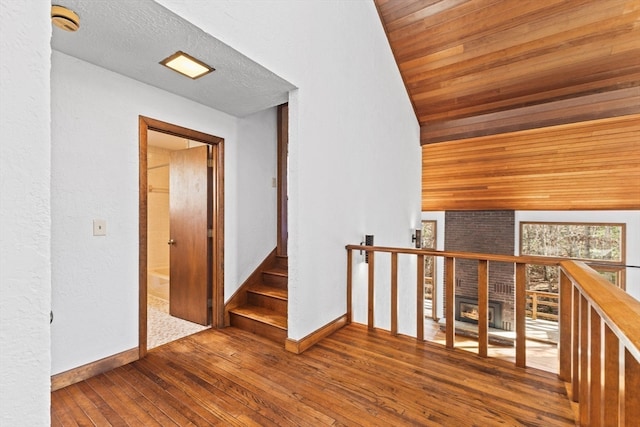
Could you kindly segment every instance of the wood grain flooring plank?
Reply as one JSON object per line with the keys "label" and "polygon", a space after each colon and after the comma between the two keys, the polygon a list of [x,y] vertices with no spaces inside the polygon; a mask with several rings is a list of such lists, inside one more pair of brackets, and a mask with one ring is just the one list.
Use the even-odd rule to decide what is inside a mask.
{"label": "wood grain flooring plank", "polygon": [[76,419],[77,415],[73,413],[72,407],[66,405],[66,401],[62,399],[62,395],[67,393],[65,389],[60,394],[53,398],[53,394],[52,392],[51,406],[50,410],[52,422],[52,427],[56,421],[58,425],[72,427],[76,427],[79,425]]}
{"label": "wood grain flooring plank", "polygon": [[134,362],[125,367],[128,377],[132,379],[143,394],[148,398],[171,419],[177,424],[181,426],[188,425],[207,425],[207,421],[198,415],[191,406],[191,402],[187,401],[182,401],[174,396],[171,392],[173,390],[171,386],[153,374],[147,376],[148,372],[138,364]]}
{"label": "wood grain flooring plank", "polygon": [[[269,359],[272,363],[269,378],[272,382],[272,386],[290,395],[297,400],[297,405],[306,405],[334,419],[333,425],[365,426],[376,420],[374,416],[368,422],[362,414],[353,411],[353,400],[350,396],[345,397],[336,392],[330,392],[326,383],[321,381],[315,381],[314,376],[318,370],[309,368],[306,363],[296,363],[299,359],[295,355],[286,353],[282,354],[281,349],[276,346],[271,348],[264,346],[257,351],[248,345],[249,350],[237,355],[241,358],[243,377],[247,372],[247,367],[255,366],[253,375],[261,377],[260,360]],[[304,381],[300,381],[300,377],[304,377]]]}
{"label": "wood grain flooring plank", "polygon": [[[261,346],[259,351],[245,352],[237,355],[243,360],[243,366],[251,366],[257,360],[267,358],[270,360],[271,372],[283,372],[290,375],[290,382],[297,396],[306,391],[299,385],[303,383],[308,384],[316,382],[308,390],[321,391],[323,402],[323,407],[332,408],[334,404],[340,405],[341,402],[346,402],[353,412],[353,405],[359,404],[360,398],[349,390],[345,394],[345,389],[338,386],[327,376],[331,369],[330,365],[312,366],[306,358],[303,360],[295,356],[285,353],[284,356],[278,347],[270,349]],[[364,412],[368,413],[377,413],[376,409],[373,408]],[[337,396],[337,398],[325,403],[329,396]],[[367,423],[358,415],[357,419],[367,426]],[[253,360],[247,359],[252,353],[255,356]],[[341,367],[334,367],[334,370],[340,371]],[[243,337],[239,339],[253,339],[250,337]],[[305,378],[304,382],[300,382],[300,377]],[[302,363],[295,363],[298,361]]]}
{"label": "wood grain flooring plank", "polygon": [[395,337],[386,331],[368,330],[366,326],[352,324],[341,329],[301,354],[287,352],[278,344],[239,329],[208,330],[154,349],[147,354],[146,358],[52,393],[52,425],[132,425],[335,426],[552,426],[575,425],[575,419],[563,383],[554,374],[529,368],[517,370],[511,363],[491,358],[481,358],[460,349],[449,350],[429,342],[421,343],[402,335]]}
{"label": "wood grain flooring plank", "polygon": [[[492,405],[513,403],[521,407],[526,407],[533,413],[544,413],[555,402],[560,402],[562,408],[567,409],[566,415],[570,414],[566,403],[566,391],[561,387],[555,387],[549,393],[540,382],[531,383],[525,387],[518,379],[508,376],[514,368],[508,366],[503,370],[484,366],[487,359],[472,356],[470,360],[468,355],[464,355],[466,362],[458,371],[450,368],[453,362],[450,357],[439,363],[430,351],[428,356],[418,356],[424,361],[414,360],[409,360],[409,365],[422,365],[415,373],[432,380],[442,388],[442,384],[447,384],[459,393],[465,391],[469,393],[478,394],[483,399],[491,399]],[[397,364],[402,363],[402,357],[409,353],[403,350],[396,353],[389,353],[388,357],[397,362],[386,369],[390,372],[394,375],[399,374],[395,370]],[[344,347],[343,358],[350,351],[364,351],[360,342],[356,341]],[[376,363],[373,367],[373,373],[381,369],[388,364],[388,360],[382,359],[381,363]],[[380,358],[376,353],[369,355],[364,353],[362,357],[368,357],[373,363]],[[532,399],[528,398],[533,389],[536,396]],[[487,381],[487,374],[491,374],[491,380]],[[354,343],[358,350],[351,350]],[[478,365],[472,366],[472,361],[476,361]],[[386,351],[392,351],[388,346]]]}
{"label": "wood grain flooring plank", "polygon": [[163,354],[161,358],[152,353],[147,359],[151,359],[150,363],[154,365],[157,371],[162,371],[164,375],[172,377],[178,386],[188,389],[191,397],[208,410],[220,417],[227,425],[234,426],[262,426],[269,425],[269,421],[253,411],[246,410],[234,400],[218,389],[210,382],[214,381],[210,375],[203,378],[193,374],[190,368],[194,363],[190,363],[187,367],[182,366],[178,363],[174,363],[173,359],[166,359]]}
{"label": "wood grain flooring plank", "polygon": [[[260,366],[255,363],[265,356],[274,362],[269,377],[278,387],[290,391],[300,404],[307,405],[335,419],[336,425],[364,426],[370,424],[361,415],[353,411],[353,405],[338,393],[328,393],[327,385],[322,381],[316,379],[318,369],[312,369],[305,363],[301,363],[301,360],[293,355],[280,356],[279,348],[262,348],[259,353],[252,349],[241,354],[248,365]],[[260,369],[256,369],[255,374],[260,376]],[[300,377],[304,377],[304,381],[300,381]]]}
{"label": "wood grain flooring plank", "polygon": [[[130,424],[125,419],[100,396],[90,385],[90,381],[83,381],[77,384],[79,390],[81,390],[83,395],[95,406],[96,412],[100,414],[95,419],[92,415],[94,422],[101,424],[105,421],[110,425],[117,427],[125,427]],[[110,404],[117,404],[117,400],[112,399]],[[122,416],[126,416],[127,410]]]}
{"label": "wood grain flooring plank", "polygon": [[71,398],[70,390],[72,386],[58,390],[51,395],[51,405],[52,411],[56,414],[61,414],[61,418],[64,414],[68,415],[68,418],[72,418],[76,425],[81,427],[94,426],[93,422],[89,418],[75,401]]}
{"label": "wood grain flooring plank", "polygon": [[[225,389],[225,392],[237,397],[240,402],[256,410],[267,418],[279,424],[286,423],[296,424],[296,420],[303,419],[309,419],[320,425],[332,424],[333,420],[323,414],[303,405],[286,405],[292,398],[288,393],[278,390],[277,385],[266,376],[259,376],[251,375],[251,371],[240,367],[234,367],[229,364],[216,366],[210,366],[209,369],[215,373],[221,386]],[[207,371],[198,371],[204,375]],[[264,399],[267,394],[270,399]],[[184,340],[179,343],[184,345]]]}
{"label": "wood grain flooring plank", "polygon": [[96,406],[89,396],[85,395],[85,390],[83,382],[81,382],[69,388],[69,394],[71,397],[86,415],[91,423],[90,425],[103,426],[110,426],[112,425],[101,412],[99,407]]}
{"label": "wood grain flooring plank", "polygon": [[212,425],[232,425],[235,421],[234,417],[229,417],[222,411],[218,410],[199,396],[197,388],[188,385],[184,382],[182,382],[180,376],[171,367],[169,363],[160,364],[153,361],[153,356],[136,362],[136,367],[144,374],[166,384],[165,390],[177,399],[183,402],[190,402],[189,407],[195,413]]}
{"label": "wood grain flooring plank", "polygon": [[109,403],[113,410],[120,414],[125,421],[127,425],[161,426],[161,424],[140,406],[135,404],[135,398],[131,398],[123,389],[114,384],[106,374],[102,374],[85,381],[104,399]]}
{"label": "wood grain flooring plank", "polygon": [[108,379],[128,397],[127,402],[132,406],[137,406],[149,416],[144,418],[154,421],[148,421],[150,426],[156,423],[162,426],[168,426],[177,425],[177,423],[168,416],[149,399],[139,391],[137,387],[128,380],[128,374],[121,368],[105,373]]}

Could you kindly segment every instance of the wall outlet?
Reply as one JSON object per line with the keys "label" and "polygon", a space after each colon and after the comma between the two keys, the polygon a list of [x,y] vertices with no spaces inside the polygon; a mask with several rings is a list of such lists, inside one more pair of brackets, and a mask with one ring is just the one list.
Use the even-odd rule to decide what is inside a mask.
{"label": "wall outlet", "polygon": [[93,219],[93,235],[96,236],[106,236],[106,220],[97,219]]}

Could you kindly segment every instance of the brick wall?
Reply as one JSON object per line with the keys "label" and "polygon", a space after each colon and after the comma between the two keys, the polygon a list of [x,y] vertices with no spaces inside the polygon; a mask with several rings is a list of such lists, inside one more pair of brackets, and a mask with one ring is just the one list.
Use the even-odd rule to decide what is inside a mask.
{"label": "brick wall", "polygon": [[[445,216],[445,250],[507,255],[514,255],[515,223],[515,211],[446,211]],[[512,330],[514,326],[514,264],[507,263],[489,262],[489,300],[502,303],[502,320],[504,329]],[[477,261],[456,259],[456,295],[477,299]]]}

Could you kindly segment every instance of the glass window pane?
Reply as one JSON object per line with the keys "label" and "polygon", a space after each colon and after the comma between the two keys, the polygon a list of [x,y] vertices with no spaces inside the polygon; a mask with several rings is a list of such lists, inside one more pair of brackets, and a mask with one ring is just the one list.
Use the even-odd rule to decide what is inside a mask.
{"label": "glass window pane", "polygon": [[436,249],[436,221],[422,221],[422,248],[427,249]]}
{"label": "glass window pane", "polygon": [[624,232],[624,224],[581,224],[559,223],[521,223],[521,255],[529,255],[559,257],[578,259],[587,261],[591,260],[606,261],[619,263],[623,262]]}

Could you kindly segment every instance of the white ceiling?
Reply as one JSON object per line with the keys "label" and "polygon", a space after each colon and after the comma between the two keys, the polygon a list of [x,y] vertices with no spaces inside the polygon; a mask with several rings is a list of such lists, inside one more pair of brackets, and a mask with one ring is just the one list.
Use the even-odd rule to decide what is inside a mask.
{"label": "white ceiling", "polygon": [[[55,4],[67,7],[80,16],[80,29],[74,33],[66,32],[54,26],[51,44],[53,49],[142,82],[165,90],[235,116],[242,117],[288,101],[288,92],[296,87],[160,5],[151,0],[120,1],[70,0],[54,0]],[[214,72],[196,80],[185,77],[159,64],[165,58],[179,50],[188,53],[215,68]]]}

